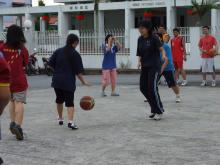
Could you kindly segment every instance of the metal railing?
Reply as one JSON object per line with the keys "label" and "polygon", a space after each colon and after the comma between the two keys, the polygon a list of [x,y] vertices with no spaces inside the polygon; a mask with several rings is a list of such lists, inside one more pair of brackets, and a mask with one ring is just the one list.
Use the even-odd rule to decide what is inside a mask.
{"label": "metal railing", "polygon": [[124,29],[105,29],[101,35],[97,35],[99,34],[92,30],[86,30],[80,31],[80,53],[83,55],[102,55],[103,53],[102,48],[102,44],[106,43],[105,42],[105,37],[107,34],[111,34],[115,36],[117,39],[122,45],[123,46],[118,55],[128,55],[130,54],[130,50],[127,48],[125,48],[125,42],[126,36],[125,38],[125,33]]}

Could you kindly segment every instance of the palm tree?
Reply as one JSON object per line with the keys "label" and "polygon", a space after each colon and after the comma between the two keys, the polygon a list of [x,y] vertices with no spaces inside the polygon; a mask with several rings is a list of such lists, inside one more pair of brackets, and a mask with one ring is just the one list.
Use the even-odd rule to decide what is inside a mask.
{"label": "palm tree", "polygon": [[220,1],[218,0],[202,0],[199,4],[199,2],[196,1],[198,0],[191,0],[192,6],[192,15],[197,15],[199,18],[199,20],[198,24],[200,24],[200,22],[206,13],[207,13],[212,9],[219,9],[219,5],[216,3]]}

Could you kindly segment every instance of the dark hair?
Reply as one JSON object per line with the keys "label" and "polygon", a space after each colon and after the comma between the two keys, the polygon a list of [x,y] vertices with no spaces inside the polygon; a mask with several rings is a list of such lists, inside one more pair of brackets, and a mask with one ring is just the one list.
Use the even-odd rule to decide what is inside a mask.
{"label": "dark hair", "polygon": [[180,33],[180,29],[179,28],[175,28],[174,27],[173,32],[177,32]]}
{"label": "dark hair", "polygon": [[209,30],[210,29],[209,26],[203,26],[202,28],[204,29],[205,28]]}
{"label": "dark hair", "polygon": [[141,21],[138,26],[139,27],[143,27],[147,29],[150,36],[151,34],[152,36],[153,30],[153,26],[151,22],[146,20],[142,21]]}
{"label": "dark hair", "polygon": [[157,35],[162,43],[164,42],[163,39],[163,34],[161,33],[156,33],[156,37]]}
{"label": "dark hair", "polygon": [[15,49],[19,49],[19,48],[23,47],[23,46],[26,42],[26,41],[22,28],[16,25],[12,25],[8,28],[6,38],[6,44]]}
{"label": "dark hair", "polygon": [[70,65],[72,65],[71,58],[72,53],[73,55],[73,49],[72,45],[77,42],[78,44],[79,40],[79,37],[77,35],[73,34],[70,34],[67,36],[66,45],[64,48],[64,55],[66,56],[66,60],[69,61]]}
{"label": "dark hair", "polygon": [[74,42],[79,42],[79,37],[77,35],[73,34],[69,34],[66,41],[66,47],[72,47],[72,44],[76,43]]}
{"label": "dark hair", "polygon": [[112,34],[108,34],[107,36],[106,34],[105,40],[105,44],[108,43],[108,39],[111,37],[113,37],[113,35]]}
{"label": "dark hair", "polygon": [[163,25],[159,25],[158,29],[159,28],[164,28],[166,31],[166,27]]}

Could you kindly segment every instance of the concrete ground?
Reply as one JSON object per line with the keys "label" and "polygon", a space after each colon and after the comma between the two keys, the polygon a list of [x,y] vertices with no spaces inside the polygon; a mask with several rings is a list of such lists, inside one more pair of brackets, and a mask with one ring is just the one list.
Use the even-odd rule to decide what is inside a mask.
{"label": "concrete ground", "polygon": [[[175,103],[175,98],[171,90],[164,86],[160,86],[160,91],[166,112],[162,121],[154,121],[146,119],[146,114],[149,114],[149,105],[143,102],[144,98],[140,93],[136,82],[129,85],[120,83],[119,89],[121,97],[100,98],[100,87],[96,85],[90,88],[79,86],[76,92],[76,99],[75,101],[77,110],[76,121],[80,129],[76,131],[69,130],[66,126],[66,121],[64,126],[58,126],[56,118],[53,90],[45,87],[41,88],[33,87],[33,79],[36,84],[43,81],[41,77],[30,77],[31,89],[28,94],[28,103],[26,107],[24,126],[25,136],[25,140],[21,142],[16,141],[14,137],[8,132],[9,115],[7,110],[2,117],[2,134],[3,138],[0,142],[0,155],[4,160],[6,165],[219,165],[220,159],[220,110],[219,94],[220,88],[213,88],[209,87],[203,88],[192,86],[181,88],[182,96],[182,103],[178,104]],[[90,95],[94,97],[96,101],[96,107],[91,111],[87,112],[80,109],[78,104],[80,98],[85,95]]]}

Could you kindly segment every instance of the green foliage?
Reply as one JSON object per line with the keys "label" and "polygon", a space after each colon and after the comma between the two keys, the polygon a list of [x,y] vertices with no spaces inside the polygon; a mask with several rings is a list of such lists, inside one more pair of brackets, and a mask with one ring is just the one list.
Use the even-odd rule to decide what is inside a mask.
{"label": "green foliage", "polygon": [[200,18],[201,20],[203,16],[212,9],[220,9],[219,5],[215,4],[220,1],[216,0],[203,0],[199,2],[196,1],[198,0],[191,0],[192,6],[193,4],[192,10],[193,10],[192,14],[194,15],[198,15]]}
{"label": "green foliage", "polygon": [[45,6],[45,4],[43,0],[39,0],[38,2],[38,6]]}

